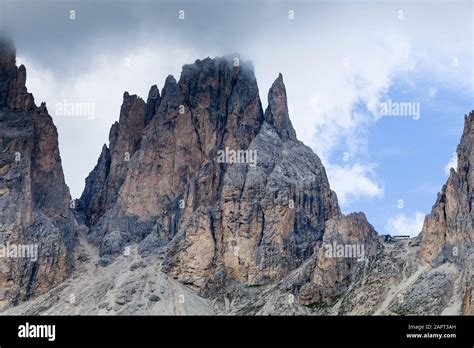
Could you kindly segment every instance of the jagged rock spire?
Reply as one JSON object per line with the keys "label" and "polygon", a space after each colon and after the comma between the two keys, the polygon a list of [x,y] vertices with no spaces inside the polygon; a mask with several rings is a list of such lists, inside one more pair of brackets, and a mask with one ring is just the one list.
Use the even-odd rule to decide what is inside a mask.
{"label": "jagged rock spire", "polygon": [[33,95],[27,92],[26,83],[26,68],[22,65],[17,68],[16,65],[16,50],[11,40],[0,37],[0,107],[7,107],[12,110],[21,110],[28,111],[34,109],[35,107]]}
{"label": "jagged rock spire", "polygon": [[473,190],[474,184],[474,111],[465,116],[465,123],[463,133],[457,149],[457,169],[450,172],[450,176],[439,194],[430,214],[426,216],[422,232],[422,242],[420,252],[422,260],[427,263],[438,264],[446,260],[460,261],[474,239],[474,212],[473,208],[474,196]]}
{"label": "jagged rock spire", "polygon": [[159,105],[160,101],[160,95],[158,87],[154,84],[150,89],[147,100],[146,107],[145,121],[145,125],[147,125],[153,117]]}
{"label": "jagged rock spire", "polygon": [[265,120],[275,127],[282,140],[296,140],[296,133],[292,125],[289,115],[287,100],[286,89],[283,80],[281,72],[270,88],[268,95],[268,106],[265,112]]}
{"label": "jagged rock spire", "polygon": [[[65,182],[59,151],[57,130],[44,102],[36,108],[32,94],[28,93],[26,87],[26,70],[24,66],[16,67],[16,53],[12,42],[0,37],[0,170],[1,174],[0,181],[0,209],[1,215],[0,234],[2,243],[6,241],[19,244],[38,245],[37,261],[33,262],[24,262],[24,260],[0,260],[0,287],[3,293],[3,298],[14,304],[46,291],[68,277],[72,269],[73,251],[76,241],[73,229],[74,219],[71,209],[71,197]],[[0,300],[0,307],[4,304]]]}

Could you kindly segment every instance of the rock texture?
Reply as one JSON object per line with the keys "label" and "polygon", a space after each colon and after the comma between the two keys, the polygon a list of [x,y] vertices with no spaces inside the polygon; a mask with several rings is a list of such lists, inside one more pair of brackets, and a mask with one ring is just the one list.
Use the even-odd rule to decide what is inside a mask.
{"label": "rock texture", "polygon": [[462,259],[469,253],[474,237],[474,210],[473,206],[474,198],[474,111],[465,116],[465,124],[460,143],[457,149],[457,169],[451,168],[449,179],[440,192],[431,213],[426,217],[422,232],[421,258],[424,262],[439,264],[447,260],[453,261]]}
{"label": "rock texture", "polygon": [[[423,313],[440,312],[459,300],[461,285],[451,289],[451,284],[464,282],[464,294],[469,293],[471,281],[468,271],[459,272],[461,264],[450,267],[449,272],[427,269],[419,260],[426,261],[430,246],[446,241],[445,234],[425,232],[421,248],[418,242],[397,248],[381,239],[362,213],[342,215],[335,194],[330,188],[323,165],[317,156],[297,139],[288,114],[286,91],[281,73],[268,92],[268,108],[263,113],[253,69],[248,63],[234,67],[232,56],[198,61],[184,67],[179,82],[169,75],[160,96],[156,86],[152,86],[146,104],[140,100],[139,107],[132,108],[126,92],[119,123],[112,127],[110,141],[112,152],[104,147],[97,166],[89,176],[82,200],[85,206],[101,213],[88,221],[91,232],[88,238],[99,247],[101,256],[109,261],[129,244],[138,242],[142,255],[164,252],[162,271],[208,298],[221,298],[228,312],[260,314],[279,312],[271,306],[284,306],[289,313],[386,313],[393,314],[416,313],[415,303]],[[462,163],[471,156],[472,134],[465,130],[459,149],[461,168],[450,177],[459,209],[470,215],[470,166]],[[413,301],[424,300],[423,293],[430,293],[429,284],[438,284],[443,288],[440,303],[404,302],[405,307],[397,307],[397,298],[411,292]],[[455,241],[464,248],[468,246],[471,220],[456,212]],[[219,151],[255,154],[255,162],[219,157]],[[257,304],[250,293],[261,293],[264,288],[269,303]],[[218,296],[224,291],[235,298],[230,302]],[[398,259],[403,252],[410,258],[400,264]],[[470,308],[470,297],[466,295],[462,306]],[[433,225],[438,232],[444,224],[436,220]],[[435,267],[455,259],[441,258]],[[363,299],[371,304],[361,310],[359,304]],[[120,129],[128,129],[132,131],[120,137]],[[287,296],[295,301],[286,304]],[[328,246],[333,247],[333,253],[328,252]],[[343,254],[336,253],[339,246]]]}
{"label": "rock texture", "polygon": [[20,257],[7,254],[0,258],[0,307],[11,303],[15,304],[37,294],[45,292],[68,277],[72,266],[72,254],[74,247],[74,219],[70,209],[70,197],[69,190],[65,183],[58,149],[57,132],[44,103],[37,107],[32,96],[25,87],[26,77],[26,70],[24,66],[17,67],[15,61],[16,53],[12,43],[4,39],[0,40],[0,244],[6,249],[23,245],[38,248],[37,258],[31,252],[29,257]]}
{"label": "rock texture", "polygon": [[425,219],[422,233],[422,241],[420,253],[421,261],[436,266],[448,261],[458,264],[463,270],[463,313],[472,315],[474,311],[471,305],[473,294],[473,280],[474,258],[472,251],[472,245],[474,238],[474,210],[473,206],[474,198],[473,190],[474,186],[474,111],[465,116],[465,124],[460,143],[457,148],[457,169],[451,169],[449,178],[439,194],[430,214]]}
{"label": "rock texture", "polygon": [[[410,240],[394,241],[378,235],[363,213],[342,214],[335,193],[331,190],[324,167],[316,154],[297,139],[288,111],[286,91],[282,75],[277,77],[268,94],[268,107],[263,111],[253,67],[234,56],[200,60],[184,66],[179,81],[169,75],[160,94],[156,85],[151,87],[147,100],[125,92],[118,122],[111,127],[108,146],[104,145],[96,166],[89,175],[81,198],[71,206],[69,192],[64,182],[57,144],[57,133],[44,104],[37,108],[25,86],[26,70],[15,66],[15,52],[7,42],[0,42],[0,122],[2,151],[0,155],[0,242],[38,243],[41,251],[39,261],[0,259],[0,300],[15,305],[36,295],[46,293],[6,311],[10,314],[146,314],[347,315],[472,314],[473,234],[472,190],[473,184],[473,112],[467,118],[458,151],[458,166],[451,173],[424,225],[421,236]],[[75,216],[88,226],[78,224]]]}
{"label": "rock texture", "polygon": [[[89,177],[82,199],[91,228],[90,239],[100,247],[102,255],[119,254],[127,243],[145,241],[147,245],[161,246],[168,243],[164,271],[204,293],[214,291],[234,281],[250,284],[264,284],[282,278],[310,256],[316,243],[321,238],[326,220],[340,214],[336,196],[330,189],[325,171],[318,157],[297,139],[288,114],[285,86],[281,75],[277,78],[268,94],[269,107],[263,113],[253,69],[247,62],[235,67],[231,57],[200,60],[184,67],[179,82],[169,75],[160,96],[155,85],[151,90],[147,103],[139,102],[139,107],[132,107],[126,92],[119,123],[112,126],[109,152],[105,146],[97,166]],[[227,150],[255,155],[256,164],[220,161],[218,152]],[[131,130],[124,136],[120,136],[120,129]]]}
{"label": "rock texture", "polygon": [[38,296],[33,301],[28,301],[6,310],[1,314],[10,315],[151,315],[158,313],[162,315],[213,315],[224,313],[215,302],[198,296],[188,288],[164,274],[160,272],[161,256],[157,254],[151,255],[144,258],[138,254],[136,246],[131,248],[129,256],[122,255],[116,258],[113,263],[105,267],[99,265],[99,256],[96,250],[80,237],[78,244],[78,254],[84,256],[76,260],[76,266],[71,277],[48,292]]}
{"label": "rock texture", "polygon": [[378,254],[380,248],[377,234],[374,229],[367,221],[363,213],[356,213],[346,216],[339,216],[327,222],[322,244],[316,248],[313,255],[314,263],[314,268],[310,270],[309,281],[300,289],[299,294],[300,303],[308,305],[320,304],[329,305],[335,302],[338,297],[345,293],[354,282],[359,270],[368,263],[373,261],[374,256]]}

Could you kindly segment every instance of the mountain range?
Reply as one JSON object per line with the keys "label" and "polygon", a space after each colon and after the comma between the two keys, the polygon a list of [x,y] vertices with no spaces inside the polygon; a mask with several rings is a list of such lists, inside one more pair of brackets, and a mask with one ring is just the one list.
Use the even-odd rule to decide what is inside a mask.
{"label": "mountain range", "polygon": [[37,259],[22,257],[0,257],[0,314],[175,314],[318,315],[437,314],[472,315],[474,213],[473,209],[474,165],[474,110],[465,116],[464,128],[457,151],[457,168],[453,168],[417,238],[399,239],[378,234],[362,212],[342,215],[336,193],[331,189],[322,161],[310,148],[298,140],[289,116],[285,84],[281,73],[268,91],[268,106],[264,111],[252,64],[232,56],[199,60],[183,67],[179,81],[168,75],[161,91],[153,85],[146,100],[125,91],[118,121],[110,129],[108,146],[104,145],[95,166],[86,179],[85,189],[79,199],[73,200],[65,182],[59,151],[57,130],[44,102],[38,107],[26,87],[26,68],[16,65],[16,52],[11,40],[1,39],[0,49],[0,244],[15,247],[34,245],[38,251]]}

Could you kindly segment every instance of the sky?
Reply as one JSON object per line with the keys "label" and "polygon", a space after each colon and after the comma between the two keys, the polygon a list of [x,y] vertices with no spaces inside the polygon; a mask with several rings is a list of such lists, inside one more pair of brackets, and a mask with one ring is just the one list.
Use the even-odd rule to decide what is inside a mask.
{"label": "sky", "polygon": [[182,65],[204,58],[236,53],[253,63],[263,105],[267,105],[267,92],[278,73],[282,73],[286,87],[291,118],[299,139],[314,150],[325,164],[330,184],[337,194],[343,212],[363,211],[379,233],[417,235],[455,161],[454,153],[462,131],[464,115],[474,108],[474,88],[473,1],[251,1],[247,0],[213,1],[48,1],[0,0],[0,29],[12,37],[17,48],[17,62],[27,67],[27,86],[38,104],[44,100],[58,129],[60,150],[66,179],[73,197],[79,197],[84,187],[84,180],[96,163],[103,143],[107,143],[110,126],[118,119],[124,90],[146,99],[151,85],[156,84],[161,89],[168,73],[179,78]]}

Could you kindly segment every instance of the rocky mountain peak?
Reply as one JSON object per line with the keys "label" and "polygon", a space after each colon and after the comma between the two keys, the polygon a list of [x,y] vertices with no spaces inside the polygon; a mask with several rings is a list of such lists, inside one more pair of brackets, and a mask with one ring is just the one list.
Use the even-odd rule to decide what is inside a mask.
{"label": "rocky mountain peak", "polygon": [[474,239],[474,212],[473,208],[474,196],[473,190],[474,182],[474,111],[465,116],[464,129],[457,150],[457,170],[450,170],[450,176],[439,194],[430,214],[426,216],[422,232],[422,241],[420,253],[421,258],[424,262],[436,265],[447,260],[461,262],[468,253]]}
{"label": "rocky mountain peak", "polygon": [[59,151],[57,130],[44,102],[39,108],[35,106],[33,97],[26,89],[26,70],[24,66],[17,67],[15,61],[15,49],[9,41],[0,40],[0,221],[0,244],[26,245],[37,249],[36,256],[32,258],[0,259],[0,307],[7,302],[16,303],[46,291],[69,276],[72,266],[72,256],[75,243],[74,227],[74,218],[70,209],[71,199],[68,188],[65,183]]}
{"label": "rocky mountain peak", "polygon": [[268,106],[265,112],[265,120],[276,127],[278,133],[283,140],[296,140],[296,133],[292,125],[289,115],[287,100],[286,90],[281,72],[270,88],[268,95]]}
{"label": "rocky mountain peak", "polygon": [[[73,205],[63,176],[55,127],[44,103],[37,108],[25,87],[26,69],[15,65],[15,50],[9,43],[0,41],[0,163],[0,243],[11,242],[38,245],[40,253],[34,262],[0,259],[0,309],[6,304],[15,304],[50,290],[69,277],[74,266],[78,275],[28,308],[33,312],[92,313],[163,313],[163,307],[143,306],[145,295],[152,302],[167,303],[166,308],[174,312],[177,294],[186,293],[186,304],[209,303],[210,312],[248,314],[365,314],[472,313],[472,255],[470,251],[473,235],[473,112],[466,116],[463,134],[457,150],[458,166],[452,171],[423,227],[421,247],[418,240],[388,241],[377,234],[363,213],[342,214],[335,194],[330,188],[325,169],[317,155],[298,140],[290,119],[285,85],[281,73],[268,91],[268,108],[263,112],[253,67],[236,55],[199,60],[184,66],[178,82],[172,75],[167,77],[161,92],[156,85],[151,86],[146,100],[125,91],[118,121],[111,126],[108,145],[103,145],[97,164],[87,178],[85,189],[77,205]],[[78,304],[63,300],[72,293],[77,294]],[[77,228],[84,231],[80,242],[76,233]],[[78,220],[85,220],[87,227],[79,225]],[[123,253],[130,246],[131,254]]]}
{"label": "rocky mountain peak", "polygon": [[149,92],[147,100],[147,102],[151,100],[158,99],[160,98],[160,94],[157,85],[153,85],[152,87],[151,85]]}
{"label": "rocky mountain peak", "polygon": [[460,143],[457,149],[457,154],[458,158],[457,165],[457,172],[461,179],[466,181],[471,191],[474,185],[474,118],[474,111],[470,111],[469,115],[465,115],[465,123],[463,132]]}
{"label": "rocky mountain peak", "polygon": [[182,93],[179,88],[178,83],[173,75],[168,75],[165,81],[164,85],[162,89],[162,98],[163,100],[166,95],[168,100],[170,99],[174,99],[179,98],[177,99],[181,98],[179,97]]}
{"label": "rocky mountain peak", "polygon": [[27,92],[26,83],[26,68],[22,65],[19,67],[16,66],[16,50],[13,44],[9,39],[0,39],[0,106],[6,106],[13,110],[20,110],[29,111],[35,108],[33,95]]}
{"label": "rocky mountain peak", "polygon": [[[83,196],[91,230],[91,241],[99,246],[103,258],[116,254],[129,242],[141,243],[140,250],[147,252],[166,246],[165,272],[205,293],[214,291],[224,273],[228,280],[252,284],[269,282],[281,278],[302,263],[310,254],[324,231],[325,222],[340,213],[335,194],[331,191],[322,162],[309,148],[296,141],[296,135],[289,119],[285,88],[281,74],[269,91],[269,106],[264,116],[253,66],[234,55],[217,58],[206,58],[184,66],[178,82],[172,75],[167,77],[160,96],[156,87],[152,86],[146,104],[134,96],[125,95],[119,122],[111,127],[110,154],[103,150],[96,167],[90,175]],[[123,154],[126,150],[130,155],[125,162]],[[233,255],[237,247],[241,254]]]}
{"label": "rocky mountain peak", "polygon": [[149,91],[147,100],[146,105],[145,126],[147,125],[155,114],[159,105],[161,99],[158,87],[154,84],[150,89]]}

